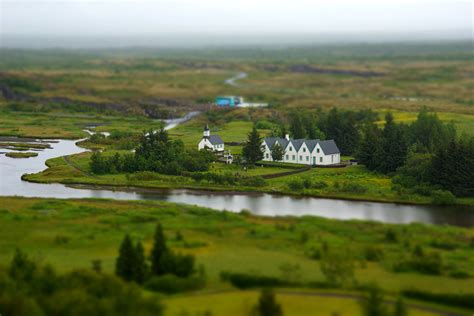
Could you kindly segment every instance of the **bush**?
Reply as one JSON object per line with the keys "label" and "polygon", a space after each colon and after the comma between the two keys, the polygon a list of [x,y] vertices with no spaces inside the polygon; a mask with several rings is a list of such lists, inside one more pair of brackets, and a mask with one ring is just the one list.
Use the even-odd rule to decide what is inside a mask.
{"label": "bush", "polygon": [[188,291],[196,290],[205,287],[205,282],[204,278],[199,277],[195,276],[184,278],[180,277],[170,274],[159,276],[154,276],[144,284],[145,288],[151,291],[172,294]]}
{"label": "bush", "polygon": [[431,203],[435,205],[452,205],[456,203],[456,198],[451,192],[443,190],[436,190],[431,194],[432,200],[431,198]]}
{"label": "bush", "polygon": [[367,190],[367,188],[357,183],[349,182],[343,182],[341,186],[338,188],[337,189],[338,191],[348,193],[361,194],[366,192]]}
{"label": "bush", "polygon": [[402,291],[402,295],[411,298],[431,302],[442,304],[450,305],[456,307],[462,307],[470,309],[474,309],[474,294],[462,294],[440,293],[435,293],[427,292],[415,289],[408,289]]}
{"label": "bush", "polygon": [[368,246],[370,247],[365,248],[364,253],[365,259],[368,261],[378,261],[383,258],[383,251],[381,248],[373,246]]}
{"label": "bush", "polygon": [[323,189],[327,187],[329,185],[326,182],[322,181],[313,181],[312,186],[312,188],[317,189]]}
{"label": "bush", "polygon": [[303,190],[304,186],[303,181],[302,181],[299,179],[292,179],[294,180],[290,180],[287,185],[288,185],[288,188],[293,191],[299,191]]}
{"label": "bush", "polygon": [[234,286],[240,289],[243,289],[255,287],[275,287],[279,286],[290,285],[288,283],[278,278],[266,276],[256,275],[241,273],[221,272],[220,276],[222,281],[228,281]]}
{"label": "bush", "polygon": [[251,177],[243,178],[240,180],[240,184],[246,186],[261,187],[266,185],[266,181],[261,177],[259,176],[255,176],[257,177]]}
{"label": "bush", "polygon": [[416,271],[420,273],[431,275],[441,275],[443,268],[443,264],[441,256],[437,253],[433,252],[434,253],[425,254],[421,256],[417,255],[413,255],[412,258],[399,261],[393,267],[395,272],[401,272]]}

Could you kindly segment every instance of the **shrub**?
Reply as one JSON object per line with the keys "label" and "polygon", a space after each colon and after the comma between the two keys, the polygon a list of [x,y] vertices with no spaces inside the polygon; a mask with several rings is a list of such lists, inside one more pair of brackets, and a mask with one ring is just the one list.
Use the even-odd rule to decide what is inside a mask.
{"label": "shrub", "polygon": [[443,268],[443,264],[441,256],[437,253],[433,252],[434,253],[425,254],[421,256],[414,255],[409,259],[405,259],[401,260],[395,264],[393,268],[395,272],[399,272],[416,271],[420,273],[432,275],[441,275]]}
{"label": "shrub", "polygon": [[449,305],[456,307],[462,307],[472,309],[474,308],[474,294],[463,294],[441,293],[435,293],[427,292],[415,289],[402,290],[402,294],[407,297],[420,300],[437,303]]}
{"label": "shrub", "polygon": [[370,247],[365,248],[364,253],[365,259],[368,261],[378,261],[383,258],[383,251],[381,248],[373,246],[368,246]]}
{"label": "shrub", "polygon": [[338,189],[338,191],[348,193],[361,194],[366,192],[367,190],[367,188],[360,184],[351,182],[343,182],[341,186]]}
{"label": "shrub", "polygon": [[312,188],[317,189],[323,189],[327,187],[329,185],[324,181],[313,181],[312,186]]}
{"label": "shrub", "polygon": [[287,185],[288,185],[288,188],[293,191],[299,191],[303,190],[304,186],[303,181],[302,181],[299,179],[292,179],[294,180],[290,180]]}
{"label": "shrub", "polygon": [[255,287],[274,287],[279,286],[290,285],[288,283],[278,278],[266,276],[256,275],[241,273],[221,272],[220,276],[222,281],[228,281],[234,286],[240,289],[243,289]]}
{"label": "shrub", "polygon": [[431,194],[432,200],[431,198],[431,203],[435,205],[452,205],[456,203],[456,198],[451,192],[443,190],[436,190]]}
{"label": "shrub", "polygon": [[180,277],[170,274],[159,276],[155,276],[148,280],[144,285],[145,288],[151,291],[172,294],[188,291],[196,290],[205,287],[205,282],[204,278],[199,277],[195,276],[184,278]]}
{"label": "shrub", "polygon": [[471,277],[471,275],[466,271],[460,270],[456,270],[449,273],[449,275],[450,277],[460,279],[466,279]]}
{"label": "shrub", "polygon": [[240,181],[241,184],[245,186],[261,187],[266,185],[266,181],[261,177],[259,176],[255,176],[257,177],[252,177],[242,178]]}

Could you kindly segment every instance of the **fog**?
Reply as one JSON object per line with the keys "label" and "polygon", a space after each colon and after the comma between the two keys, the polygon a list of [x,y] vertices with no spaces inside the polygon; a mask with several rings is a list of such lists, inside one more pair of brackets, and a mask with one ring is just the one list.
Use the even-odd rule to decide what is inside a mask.
{"label": "fog", "polygon": [[55,46],[74,47],[155,46],[194,46],[244,44],[278,44],[336,42],[374,42],[471,39],[473,27],[473,1],[426,1],[422,0],[374,1],[332,1],[298,0],[288,1],[252,0],[220,1],[214,0],[140,1],[121,1],[105,0],[99,1],[77,0],[50,1],[0,0],[0,46],[5,47],[51,47]]}

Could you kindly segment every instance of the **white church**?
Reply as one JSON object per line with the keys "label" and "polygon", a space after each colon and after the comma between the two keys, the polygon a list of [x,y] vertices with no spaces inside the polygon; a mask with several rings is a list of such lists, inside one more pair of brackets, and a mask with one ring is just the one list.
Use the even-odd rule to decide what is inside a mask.
{"label": "white church", "polygon": [[340,151],[334,140],[290,139],[288,134],[285,138],[271,137],[265,138],[263,142],[264,152],[264,161],[273,161],[271,152],[274,145],[280,145],[284,150],[283,160],[280,162],[313,165],[332,165],[340,163]]}
{"label": "white church", "polygon": [[224,143],[220,136],[216,135],[211,135],[208,125],[204,126],[203,137],[201,140],[198,145],[198,150],[207,149],[216,152],[223,152],[224,150]]}

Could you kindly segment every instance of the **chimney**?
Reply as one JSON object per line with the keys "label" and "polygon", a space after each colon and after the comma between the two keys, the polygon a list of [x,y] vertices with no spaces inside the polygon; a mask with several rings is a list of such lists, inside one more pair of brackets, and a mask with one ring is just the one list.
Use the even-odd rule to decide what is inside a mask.
{"label": "chimney", "polygon": [[285,134],[285,139],[289,141],[290,139],[289,134]]}

